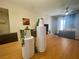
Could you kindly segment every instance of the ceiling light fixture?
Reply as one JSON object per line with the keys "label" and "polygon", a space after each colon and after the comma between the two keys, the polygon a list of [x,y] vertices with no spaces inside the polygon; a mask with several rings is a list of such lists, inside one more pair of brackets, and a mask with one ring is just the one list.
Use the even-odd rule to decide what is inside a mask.
{"label": "ceiling light fixture", "polygon": [[65,11],[65,15],[68,15],[69,13],[69,7],[67,7]]}

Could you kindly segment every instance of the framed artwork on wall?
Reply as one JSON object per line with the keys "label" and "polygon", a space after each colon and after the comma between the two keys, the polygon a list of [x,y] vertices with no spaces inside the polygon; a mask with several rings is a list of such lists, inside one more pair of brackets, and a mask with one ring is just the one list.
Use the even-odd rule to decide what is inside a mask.
{"label": "framed artwork on wall", "polygon": [[3,34],[1,35],[10,33],[10,29],[9,18],[9,10],[5,8],[1,8],[0,6],[0,34]]}
{"label": "framed artwork on wall", "polygon": [[3,19],[1,20],[0,18],[0,24],[5,24],[7,22]]}
{"label": "framed artwork on wall", "polygon": [[23,25],[30,25],[30,19],[28,18],[22,18],[23,22]]}

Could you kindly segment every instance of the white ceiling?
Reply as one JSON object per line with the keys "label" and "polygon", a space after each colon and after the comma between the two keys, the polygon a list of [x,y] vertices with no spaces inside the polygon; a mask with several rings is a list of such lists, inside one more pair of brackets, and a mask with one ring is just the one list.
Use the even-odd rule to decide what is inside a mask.
{"label": "white ceiling", "polygon": [[50,13],[50,15],[63,14],[64,11],[67,6],[71,7],[69,8],[73,10],[74,9],[78,9],[79,7],[79,0],[0,0],[1,1],[7,1],[21,5],[27,8],[28,6],[29,9],[33,9],[38,13],[46,13],[46,14]]}

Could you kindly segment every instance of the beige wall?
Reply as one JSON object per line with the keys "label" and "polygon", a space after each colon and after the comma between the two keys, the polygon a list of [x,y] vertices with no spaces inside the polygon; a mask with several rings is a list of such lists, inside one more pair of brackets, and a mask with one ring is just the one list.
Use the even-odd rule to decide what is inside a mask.
{"label": "beige wall", "polygon": [[35,27],[36,17],[34,12],[32,11],[34,10],[29,10],[19,5],[12,3],[5,1],[7,2],[0,2],[0,7],[5,8],[9,10],[9,20],[10,26],[10,30],[11,34],[13,32],[18,32],[19,34],[19,30],[23,28],[25,28],[25,26],[23,26],[22,21],[22,19],[23,17],[30,18],[31,22],[29,23],[31,23],[30,27],[33,28]]}
{"label": "beige wall", "polygon": [[10,26],[10,30],[11,34],[13,32],[18,32],[18,38],[20,34],[19,35],[19,30],[23,28],[25,28],[25,26],[23,26],[22,21],[22,19],[23,17],[30,18],[31,22],[30,20],[31,25],[30,26],[31,28],[35,28],[35,26],[36,22],[39,17],[43,17],[45,22],[45,24],[49,24],[49,31],[51,32],[52,31],[51,28],[52,24],[51,23],[51,17],[48,15],[40,13],[40,14],[35,12],[33,9],[28,10],[30,9],[28,8],[26,8],[22,6],[15,3],[13,3],[5,1],[6,2],[0,2],[0,7],[5,8],[9,10],[9,20]]}

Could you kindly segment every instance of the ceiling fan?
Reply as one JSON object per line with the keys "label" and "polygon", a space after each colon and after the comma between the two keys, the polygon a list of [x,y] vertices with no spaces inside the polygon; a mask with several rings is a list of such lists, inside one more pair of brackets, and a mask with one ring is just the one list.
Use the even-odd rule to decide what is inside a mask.
{"label": "ceiling fan", "polygon": [[66,5],[64,6],[66,7],[65,10],[65,15],[68,15],[72,13],[72,11],[73,11],[75,10],[71,9],[71,0],[68,0]]}
{"label": "ceiling fan", "polygon": [[68,0],[66,5],[64,6],[66,7],[65,10],[65,15],[75,14],[79,12],[79,9],[74,7],[72,7],[72,5],[71,0]]}
{"label": "ceiling fan", "polygon": [[73,14],[71,13],[75,10],[72,10],[68,7],[66,7],[65,11],[65,15]]}
{"label": "ceiling fan", "polygon": [[68,7],[65,9],[65,15],[75,14],[79,13],[79,9],[75,9],[75,11],[73,8],[73,10]]}

